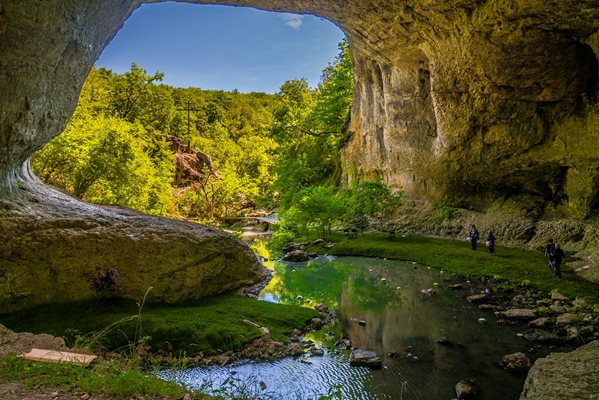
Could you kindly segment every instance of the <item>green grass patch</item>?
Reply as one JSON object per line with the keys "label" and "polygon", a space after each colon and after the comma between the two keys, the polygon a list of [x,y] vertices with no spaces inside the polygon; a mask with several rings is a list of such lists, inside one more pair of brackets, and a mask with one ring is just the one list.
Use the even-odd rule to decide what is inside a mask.
{"label": "green grass patch", "polygon": [[[306,322],[319,315],[315,310],[293,305],[272,304],[241,296],[221,296],[206,299],[196,304],[179,306],[145,304],[141,314],[141,332],[135,333],[139,325],[136,302],[129,300],[117,300],[106,303],[79,303],[41,306],[13,314],[0,315],[0,322],[15,331],[26,331],[36,333],[46,333],[64,337],[70,346],[91,344],[91,347],[113,349],[126,349],[138,338],[142,337],[151,347],[153,351],[173,349],[175,353],[184,353],[189,356],[201,353],[212,354],[230,350],[238,350],[251,341],[261,335],[260,330],[242,321],[247,319],[267,327],[275,340],[284,340],[292,328],[303,328]],[[103,330],[103,335],[93,335]],[[104,329],[112,325],[111,329]]]}
{"label": "green grass patch", "polygon": [[[489,256],[483,242],[476,251],[472,251],[468,241],[431,238],[412,235],[397,235],[395,241],[389,241],[385,233],[360,233],[357,239],[345,239],[342,234],[333,233],[330,239],[338,243],[332,248],[325,251],[329,254],[340,256],[364,256],[413,261],[434,268],[460,274],[478,276],[486,275],[509,280],[515,283],[525,282],[536,288],[546,291],[556,290],[570,297],[583,297],[590,304],[599,304],[599,285],[583,279],[568,267],[567,262],[562,265],[563,280],[558,279],[548,270],[543,252],[496,246],[496,256]],[[324,248],[311,246],[308,250],[324,253]]]}
{"label": "green grass patch", "polygon": [[[166,396],[170,398],[182,398],[187,391],[185,388],[173,382],[164,381],[142,371],[136,363],[129,359],[116,359],[93,364],[87,368],[68,364],[56,363],[32,362],[20,359],[13,355],[0,357],[0,382],[6,382],[17,381],[32,389],[39,387],[56,387],[66,390],[71,390],[112,395],[118,398],[128,399],[134,396],[152,396],[152,398],[162,398]],[[209,398],[196,393],[194,398],[199,399]]]}

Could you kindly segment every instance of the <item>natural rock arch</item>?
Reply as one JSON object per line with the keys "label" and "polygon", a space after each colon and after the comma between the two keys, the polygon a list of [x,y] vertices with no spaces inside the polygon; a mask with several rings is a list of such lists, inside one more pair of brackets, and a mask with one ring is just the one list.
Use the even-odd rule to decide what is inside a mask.
{"label": "natural rock arch", "polygon": [[[460,201],[460,194],[524,195],[542,203],[556,197],[577,215],[586,215],[598,201],[599,176],[592,162],[598,154],[587,147],[599,137],[596,106],[599,44],[599,9],[593,0],[538,2],[519,0],[446,2],[442,0],[420,1],[347,1],[253,0],[197,1],[188,2],[245,5],[271,10],[314,13],[337,23],[349,37],[356,66],[355,104],[350,129],[354,136],[343,152],[346,178],[381,176],[389,182],[401,184],[413,196],[438,198],[446,194]],[[0,192],[18,197],[18,180],[27,178],[21,167],[30,155],[61,131],[76,104],[78,93],[91,65],[132,11],[144,1],[140,0],[90,2],[79,0],[41,2],[4,0],[0,5],[1,67],[4,79],[0,83],[0,143],[4,149],[0,154]]]}
{"label": "natural rock arch", "polygon": [[[347,180],[380,176],[390,183],[398,183],[413,197],[437,199],[447,195],[455,201],[481,207],[506,198],[518,208],[523,204],[542,207],[552,202],[574,216],[585,217],[599,204],[599,171],[595,163],[599,156],[599,112],[597,107],[599,36],[599,8],[593,0],[559,0],[544,2],[523,0],[399,1],[362,0],[308,1],[302,0],[188,1],[192,2],[245,5],[271,10],[318,14],[338,24],[349,37],[355,68],[354,106],[350,125],[351,139],[342,150],[344,173]],[[148,271],[159,260],[182,274],[181,286],[165,284],[157,293],[174,302],[173,291],[194,290],[202,280],[224,285],[185,298],[215,293],[242,283],[225,283],[237,274],[243,283],[257,279],[258,272],[253,256],[236,242],[208,228],[154,219],[129,212],[86,205],[42,185],[30,172],[28,157],[62,131],[76,104],[79,91],[90,68],[115,33],[142,0],[68,1],[0,0],[0,237],[0,263],[0,304],[13,304],[18,309],[21,297],[35,303],[57,297],[68,300],[87,296],[81,293],[65,297],[63,291],[47,285],[47,296],[27,289],[35,279],[61,282],[67,258],[71,271],[84,271],[71,281],[76,285],[90,269],[101,267],[100,260],[121,265],[133,264],[131,270]],[[159,278],[149,274],[136,285],[130,277],[133,296]],[[69,259],[73,252],[92,257],[91,262]],[[140,256],[140,240],[152,255],[151,260]],[[26,267],[36,272],[31,279],[22,277]],[[211,247],[207,253],[197,247]]]}

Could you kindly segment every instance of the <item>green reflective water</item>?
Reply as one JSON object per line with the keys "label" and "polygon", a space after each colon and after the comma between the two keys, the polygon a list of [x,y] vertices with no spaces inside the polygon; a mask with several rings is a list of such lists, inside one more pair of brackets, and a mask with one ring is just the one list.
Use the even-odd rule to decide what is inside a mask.
{"label": "green reflective water", "polygon": [[[465,300],[466,296],[478,290],[474,288],[458,291],[448,290],[448,286],[455,283],[455,278],[413,263],[357,257],[332,258],[320,257],[306,264],[275,262],[266,263],[273,271],[273,279],[260,295],[260,300],[311,306],[323,302],[336,312],[336,322],[320,331],[309,334],[306,338],[328,347],[325,356],[281,360],[271,363],[244,363],[231,366],[189,370],[173,378],[197,387],[208,381],[215,385],[235,375],[236,379],[267,383],[268,390],[257,398],[315,399],[337,387],[343,399],[449,399],[455,397],[454,384],[465,378],[476,378],[480,389],[479,400],[518,399],[525,376],[508,373],[498,366],[498,361],[506,354],[523,351],[533,357],[542,355],[516,334],[526,326],[497,327],[492,313],[480,310]],[[383,357],[384,369],[377,371],[348,366],[348,352],[334,348],[334,343],[344,337],[349,338],[355,347],[375,351]],[[434,288],[437,294],[430,296],[422,295],[421,289]],[[444,346],[435,341],[444,337],[452,343]],[[488,319],[487,325],[479,323],[479,318]]]}

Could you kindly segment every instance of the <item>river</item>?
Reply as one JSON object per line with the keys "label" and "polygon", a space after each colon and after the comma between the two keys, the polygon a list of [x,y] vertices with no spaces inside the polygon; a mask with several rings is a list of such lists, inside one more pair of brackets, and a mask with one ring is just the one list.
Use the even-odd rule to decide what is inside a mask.
{"label": "river", "polygon": [[[382,399],[423,400],[450,399],[455,397],[454,384],[465,378],[476,378],[480,400],[517,400],[526,376],[509,373],[497,365],[503,355],[521,351],[538,358],[545,349],[536,349],[516,334],[525,329],[524,325],[497,327],[493,314],[467,302],[465,296],[479,291],[478,286],[465,284],[465,290],[448,290],[449,285],[456,283],[456,278],[411,262],[355,257],[319,257],[305,264],[277,262],[266,263],[273,271],[273,278],[260,295],[258,300],[310,306],[323,302],[336,312],[335,322],[316,332],[308,334],[306,338],[325,348],[325,356],[305,356],[266,363],[244,362],[231,365],[173,371],[163,371],[159,374],[162,378],[183,383],[190,388],[201,389],[216,395],[233,392],[248,398],[271,399],[318,399],[325,396],[342,399]],[[363,367],[350,367],[348,361],[349,351],[335,348],[333,344],[344,337],[349,338],[355,347],[375,351],[383,357],[383,370],[373,370]],[[429,296],[421,294],[421,289],[434,288],[437,293]],[[446,339],[445,345],[437,342],[442,338]]]}

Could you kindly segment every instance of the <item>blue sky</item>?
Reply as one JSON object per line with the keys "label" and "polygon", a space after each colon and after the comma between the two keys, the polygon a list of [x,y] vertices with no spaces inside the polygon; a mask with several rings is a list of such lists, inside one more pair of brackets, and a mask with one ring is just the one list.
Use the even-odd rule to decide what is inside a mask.
{"label": "blue sky", "polygon": [[96,66],[108,68],[119,73],[126,72],[133,61],[150,73],[160,71],[165,73],[164,83],[179,87],[200,87],[204,89],[238,90],[242,92],[259,91],[274,94],[285,81],[305,77],[312,87],[319,82],[322,70],[338,53],[338,44],[344,36],[343,32],[330,21],[315,16],[267,12],[251,8],[166,2],[168,3],[145,4],[136,10],[97,60]]}

